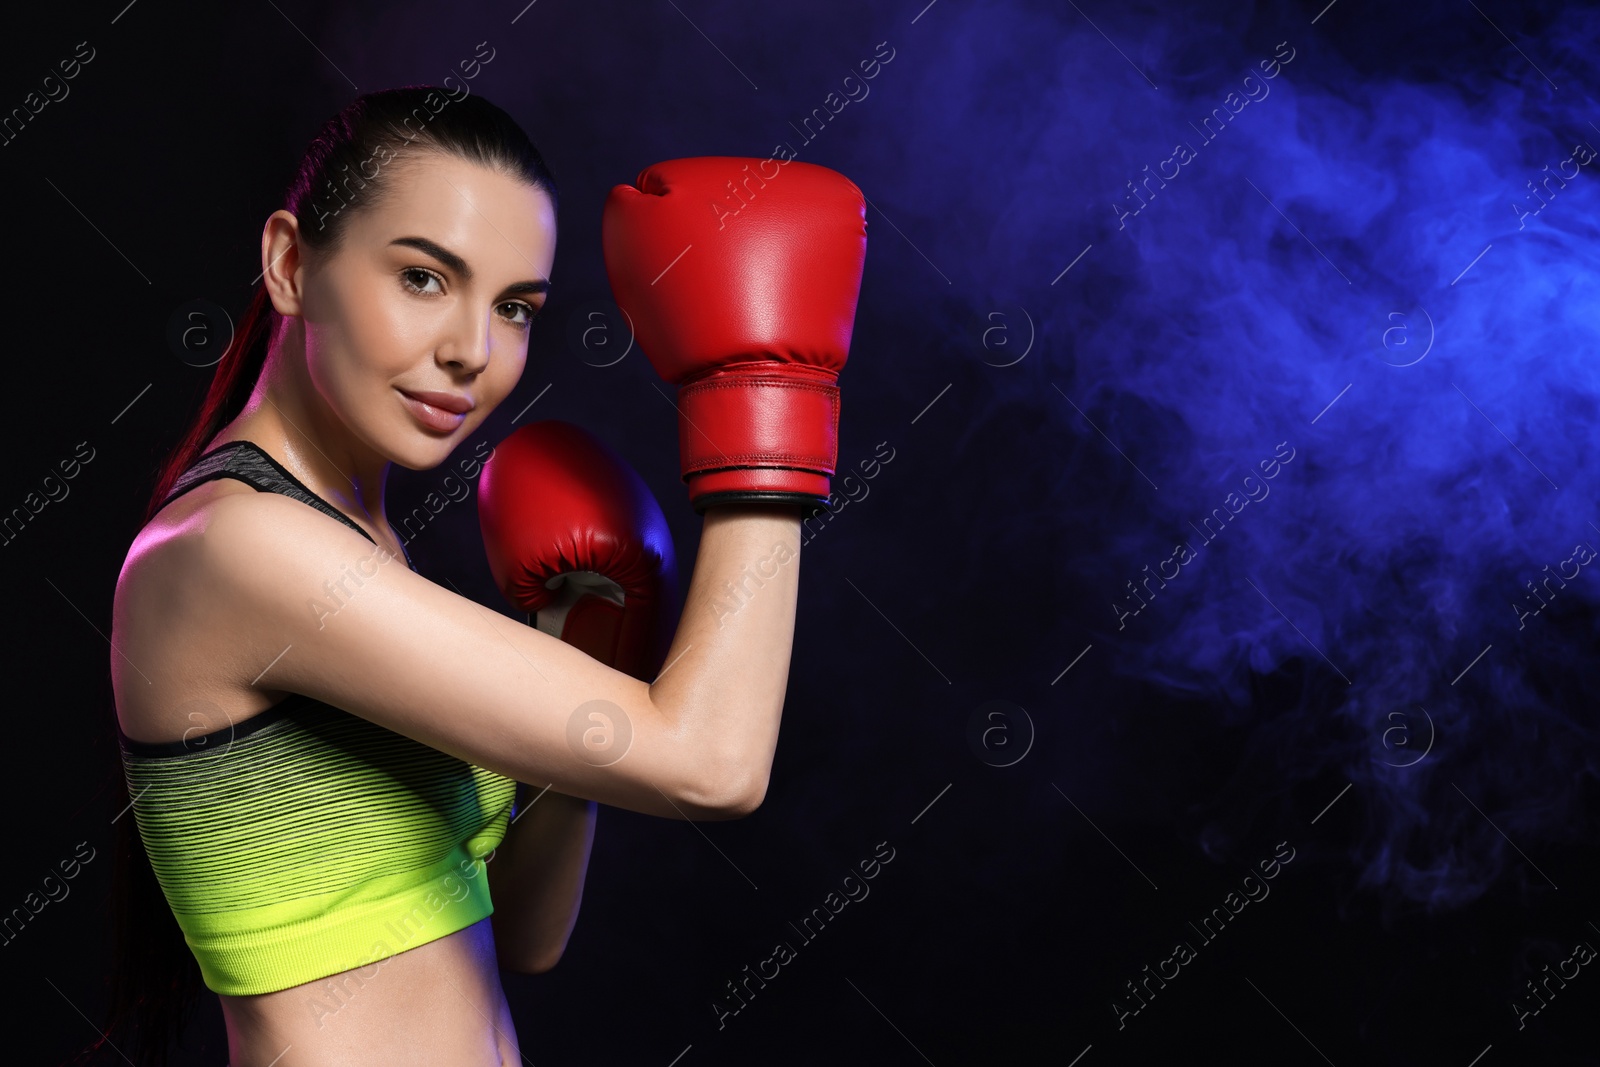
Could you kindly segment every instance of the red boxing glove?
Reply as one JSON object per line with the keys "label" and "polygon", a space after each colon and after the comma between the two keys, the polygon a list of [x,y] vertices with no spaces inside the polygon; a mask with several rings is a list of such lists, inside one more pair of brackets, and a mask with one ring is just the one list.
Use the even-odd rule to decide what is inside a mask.
{"label": "red boxing glove", "polygon": [[836,463],[839,408],[838,374],[847,360],[866,246],[864,197],[853,182],[833,170],[804,162],[734,157],[701,157],[665,161],[641,171],[634,186],[616,185],[605,203],[602,238],[608,276],[617,303],[631,320],[638,342],[662,378],[678,386],[681,471],[697,514],[715,504],[766,501],[800,504],[806,518],[825,507]]}
{"label": "red boxing glove", "polygon": [[547,419],[520,428],[501,441],[483,467],[478,499],[480,524],[490,568],[499,589],[514,606],[534,616],[529,622],[613,667],[645,682],[655,678],[675,630],[676,560],[671,535],[659,505],[639,474],[600,440],[576,425]]}

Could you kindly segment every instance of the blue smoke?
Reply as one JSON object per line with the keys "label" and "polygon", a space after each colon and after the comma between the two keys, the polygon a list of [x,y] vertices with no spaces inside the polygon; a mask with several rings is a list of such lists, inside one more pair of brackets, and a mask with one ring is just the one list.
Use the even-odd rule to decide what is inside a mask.
{"label": "blue smoke", "polygon": [[[1013,420],[1032,407],[1072,434],[1074,453],[1011,458],[1059,471],[1049,538],[1092,601],[1086,625],[1118,671],[1215,709],[1219,723],[1253,723],[1248,750],[1271,746],[1283,778],[1339,773],[1359,789],[1368,823],[1352,851],[1364,884],[1443,909],[1472,901],[1510,869],[1521,883],[1547,883],[1533,859],[1544,846],[1583,837],[1582,780],[1596,773],[1591,650],[1600,513],[1596,508],[1596,146],[1596,15],[1587,11],[1493,13],[1520,53],[1469,7],[1444,20],[1462,38],[1451,72],[1414,69],[1338,19],[1371,20],[1372,13],[1334,8],[1316,28],[1310,14],[1273,6],[1180,34],[1111,13],[1095,21],[1126,55],[1073,13],[1051,34],[1053,83],[1028,87],[1040,105],[1027,138],[1036,155],[1013,180],[992,267],[1010,285],[1032,272],[1032,291],[994,287],[991,303],[1036,308],[1039,357],[974,378],[973,389],[1001,391],[988,419]],[[1263,705],[1258,683],[1279,672],[1301,682],[1288,705]]]}

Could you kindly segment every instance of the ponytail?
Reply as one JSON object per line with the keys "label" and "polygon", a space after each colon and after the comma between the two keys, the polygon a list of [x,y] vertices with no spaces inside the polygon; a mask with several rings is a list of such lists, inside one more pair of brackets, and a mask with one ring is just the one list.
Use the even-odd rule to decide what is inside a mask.
{"label": "ponytail", "polygon": [[182,438],[163,463],[141,520],[141,526],[155,516],[179,476],[197,459],[214,436],[241,413],[259,378],[265,363],[274,326],[280,317],[272,305],[264,277],[258,284],[239,326],[220,359],[200,409]]}

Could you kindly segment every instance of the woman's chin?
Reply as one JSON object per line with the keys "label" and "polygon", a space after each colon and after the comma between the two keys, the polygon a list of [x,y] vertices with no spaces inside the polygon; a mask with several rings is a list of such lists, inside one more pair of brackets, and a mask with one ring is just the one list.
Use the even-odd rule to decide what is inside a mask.
{"label": "woman's chin", "polygon": [[435,435],[423,433],[411,427],[404,427],[378,437],[374,443],[377,450],[396,466],[419,471],[431,469],[442,464],[459,445],[460,439],[455,435],[445,438]]}

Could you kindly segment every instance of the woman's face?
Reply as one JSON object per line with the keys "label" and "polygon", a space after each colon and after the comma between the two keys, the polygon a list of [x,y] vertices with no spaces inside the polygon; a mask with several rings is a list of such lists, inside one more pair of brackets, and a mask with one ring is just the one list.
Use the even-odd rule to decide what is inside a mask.
{"label": "woman's face", "polygon": [[556,242],[555,214],[547,194],[523,181],[449,155],[424,152],[389,164],[387,196],[349,218],[344,238],[335,254],[307,256],[302,312],[308,373],[315,388],[335,415],[373,450],[410,469],[429,469],[445,461],[517,384],[525,364],[530,322],[545,302]]}

